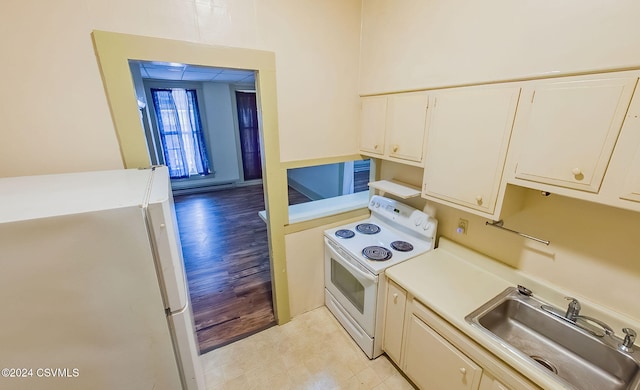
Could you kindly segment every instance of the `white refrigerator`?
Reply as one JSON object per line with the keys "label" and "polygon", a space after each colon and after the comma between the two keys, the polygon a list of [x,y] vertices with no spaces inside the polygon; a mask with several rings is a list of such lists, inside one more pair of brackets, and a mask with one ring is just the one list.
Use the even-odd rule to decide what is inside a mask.
{"label": "white refrigerator", "polygon": [[166,166],[148,169],[107,171],[7,178],[0,179],[0,351],[0,389],[178,389],[193,390],[206,388],[200,363],[169,178]]}

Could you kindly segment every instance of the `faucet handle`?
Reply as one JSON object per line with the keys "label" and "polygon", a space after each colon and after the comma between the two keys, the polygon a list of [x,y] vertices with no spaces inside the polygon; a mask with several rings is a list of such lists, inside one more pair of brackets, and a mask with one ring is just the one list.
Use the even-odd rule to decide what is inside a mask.
{"label": "faucet handle", "polygon": [[626,352],[633,352],[633,347],[637,334],[633,329],[627,328],[623,328],[622,330],[625,335],[623,342],[619,345],[620,349],[621,349]]}
{"label": "faucet handle", "polygon": [[581,306],[578,300],[572,297],[566,297],[564,298],[570,301],[565,315],[566,318],[572,321],[575,321],[581,309]]}
{"label": "faucet handle", "polygon": [[571,301],[570,304],[575,303],[575,304],[579,304],[579,301],[575,298],[567,296],[565,296],[564,299]]}

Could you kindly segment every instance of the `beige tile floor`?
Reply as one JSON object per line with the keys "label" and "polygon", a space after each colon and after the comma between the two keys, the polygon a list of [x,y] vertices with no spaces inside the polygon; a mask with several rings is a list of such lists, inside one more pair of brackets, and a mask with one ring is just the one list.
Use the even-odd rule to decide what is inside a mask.
{"label": "beige tile floor", "polygon": [[226,389],[263,389],[276,390],[299,389],[328,390],[336,389],[363,390],[412,390],[413,386],[403,377],[384,355],[370,361],[326,308],[322,307],[293,318],[288,324],[276,326],[254,335],[201,356],[208,390]]}

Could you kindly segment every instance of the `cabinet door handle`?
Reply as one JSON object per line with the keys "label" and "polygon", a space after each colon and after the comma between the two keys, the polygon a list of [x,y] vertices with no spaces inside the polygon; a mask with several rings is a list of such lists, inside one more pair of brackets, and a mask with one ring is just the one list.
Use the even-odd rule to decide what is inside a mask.
{"label": "cabinet door handle", "polygon": [[395,293],[394,292],[393,297],[394,304],[397,304],[398,302],[398,295],[399,294]]}
{"label": "cabinet door handle", "polygon": [[392,149],[394,153],[398,151],[399,147],[398,145],[394,145]]}
{"label": "cabinet door handle", "polygon": [[483,201],[483,197],[481,195],[477,195],[475,199],[476,199],[476,203],[479,205],[482,205]]}
{"label": "cabinet door handle", "polygon": [[578,167],[571,169],[571,172],[574,176],[576,180],[582,180],[584,177],[583,173],[580,168],[576,168]]}
{"label": "cabinet door handle", "polygon": [[379,147],[379,145],[377,144],[376,145],[375,143],[374,148],[376,151]]}
{"label": "cabinet door handle", "polygon": [[463,376],[466,375],[466,368],[463,367],[459,369],[460,372]]}

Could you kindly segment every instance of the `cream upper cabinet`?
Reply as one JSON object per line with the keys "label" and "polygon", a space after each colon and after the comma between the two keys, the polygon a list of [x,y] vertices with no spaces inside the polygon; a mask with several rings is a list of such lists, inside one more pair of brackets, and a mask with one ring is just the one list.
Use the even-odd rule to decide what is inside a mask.
{"label": "cream upper cabinet", "polygon": [[388,103],[388,142],[386,146],[388,155],[395,158],[417,162],[422,162],[424,147],[426,117],[428,105],[428,95],[425,93],[403,93],[405,94],[390,95]]}
{"label": "cream upper cabinet", "polygon": [[506,85],[459,88],[437,93],[430,116],[430,122],[427,128],[427,139],[423,188],[423,197],[435,200],[443,200],[452,204],[491,214],[495,210],[512,129],[516,107],[520,93],[520,87]]}
{"label": "cream upper cabinet", "polygon": [[624,185],[623,193],[620,197],[621,199],[634,201],[636,202],[640,202],[640,147],[638,147],[634,158],[629,170],[627,172],[627,176],[626,181]]}
{"label": "cream upper cabinet", "polygon": [[387,96],[378,96],[363,98],[361,102],[361,121],[360,144],[360,149],[362,152],[371,153],[375,155],[384,155],[387,107]]}
{"label": "cream upper cabinet", "polygon": [[361,121],[360,150],[363,154],[418,166],[422,166],[422,162],[424,150],[425,126],[428,103],[428,95],[422,91],[417,93],[403,93],[391,95],[368,97],[362,98]]}
{"label": "cream upper cabinet", "polygon": [[385,313],[385,320],[383,344],[383,350],[396,364],[400,365],[401,353],[406,301],[406,292],[394,283],[390,281],[388,285]]}
{"label": "cream upper cabinet", "polygon": [[634,95],[630,104],[609,165],[599,193],[597,194],[598,200],[604,203],[640,212],[640,88],[636,87]]}
{"label": "cream upper cabinet", "polygon": [[515,163],[515,178],[525,180],[596,193],[598,192],[610,159],[637,81],[637,76],[613,77],[599,76],[577,77],[555,82],[540,82],[524,91],[518,109],[513,135],[517,139],[518,151]]}
{"label": "cream upper cabinet", "polygon": [[404,370],[408,377],[421,389],[431,389],[464,390],[478,389],[482,373],[482,369],[416,316],[412,315],[409,320],[404,358]]}
{"label": "cream upper cabinet", "polygon": [[[629,200],[636,202],[640,202],[640,144],[637,144],[638,141],[636,140],[637,147],[630,165],[625,169],[624,174],[625,178],[620,199]],[[637,123],[638,116],[635,116],[636,122],[636,139],[640,137],[640,127]]]}

